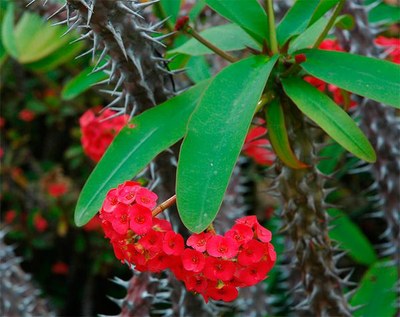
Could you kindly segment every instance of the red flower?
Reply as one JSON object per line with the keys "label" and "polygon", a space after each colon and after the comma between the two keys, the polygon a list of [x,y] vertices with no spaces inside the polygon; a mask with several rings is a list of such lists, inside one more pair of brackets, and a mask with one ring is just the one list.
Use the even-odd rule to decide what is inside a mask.
{"label": "red flower", "polygon": [[233,286],[229,285],[225,285],[220,288],[212,287],[208,287],[208,293],[209,297],[215,300],[221,300],[227,302],[229,302],[235,300],[238,296],[238,290]]}
{"label": "red flower", "polygon": [[147,208],[137,204],[134,205],[129,207],[130,209],[131,216],[130,221],[130,226],[131,230],[137,234],[142,235],[147,233],[151,228],[153,223],[152,218],[151,210]]}
{"label": "red flower", "polygon": [[337,41],[338,40],[326,39],[319,45],[319,48],[323,50],[338,51],[344,51],[344,50]]}
{"label": "red flower", "polygon": [[183,266],[187,271],[200,272],[202,271],[205,265],[205,258],[204,254],[196,250],[189,249],[185,249],[182,254],[182,262]]}
{"label": "red flower", "polygon": [[265,127],[260,126],[256,126],[251,128],[248,133],[246,137],[244,145],[242,151],[243,149],[244,154],[250,157],[257,163],[261,165],[272,165],[275,159],[275,154],[268,148],[270,145],[269,141],[265,137],[267,130]]}
{"label": "red flower", "polygon": [[24,109],[20,111],[18,116],[22,121],[29,122],[33,121],[35,119],[36,115],[34,112],[28,109]]}
{"label": "red flower", "polygon": [[162,219],[157,218],[153,218],[153,230],[164,232],[171,231],[172,229],[172,227],[169,221]]}
{"label": "red flower", "polygon": [[148,233],[143,236],[138,242],[145,250],[149,252],[150,256],[153,256],[158,253],[162,250],[163,237],[163,233],[156,231],[155,231],[151,229]]}
{"label": "red flower", "polygon": [[252,286],[265,279],[267,273],[271,266],[267,264],[269,263],[265,261],[263,262],[259,262],[245,267],[238,272],[238,279],[243,282],[247,286]]}
{"label": "red flower", "polygon": [[206,248],[209,255],[216,257],[231,258],[232,258],[237,255],[238,251],[238,244],[235,240],[231,238],[218,235],[213,235],[207,242]]}
{"label": "red flower", "polygon": [[388,56],[388,60],[389,60],[395,63],[400,64],[400,39],[396,38],[388,38],[383,36],[379,36],[374,41],[376,45],[383,47],[386,47],[385,52]]}
{"label": "red flower", "polygon": [[65,263],[60,261],[53,264],[52,268],[52,272],[56,274],[62,275],[66,275],[68,272],[69,270],[69,266]]}
{"label": "red flower", "polygon": [[272,233],[267,229],[262,226],[258,223],[256,223],[255,228],[255,232],[258,239],[263,242],[270,242],[272,238]]}
{"label": "red flower", "polygon": [[199,293],[203,293],[206,291],[208,284],[207,280],[203,275],[199,274],[186,274],[184,278],[185,285],[188,290],[191,291]]}
{"label": "red flower", "polygon": [[47,188],[49,195],[55,198],[57,198],[61,196],[67,192],[68,188],[67,184],[65,183],[51,183],[53,184],[49,184],[48,188]]}
{"label": "red flower", "polygon": [[97,215],[91,219],[84,227],[83,225],[83,230],[88,231],[94,231],[101,230],[101,222],[98,215]]}
{"label": "red flower", "polygon": [[258,224],[257,217],[255,216],[247,216],[240,218],[235,221],[238,224],[243,224],[250,227],[251,228],[253,228],[255,224]]}
{"label": "red flower", "polygon": [[112,117],[116,114],[114,111],[107,109],[97,117],[93,109],[89,109],[83,114],[79,120],[82,133],[81,141],[85,154],[95,162],[99,161],[114,138],[128,121],[129,116],[125,115],[124,116]]}
{"label": "red flower", "polygon": [[233,239],[240,245],[249,241],[253,238],[254,234],[252,229],[248,226],[244,224],[235,224],[232,228],[232,229],[228,231],[228,232],[224,235]]}
{"label": "red flower", "polygon": [[194,234],[189,237],[186,243],[189,246],[200,252],[202,252],[206,251],[206,245],[208,240],[213,236],[211,233],[207,232],[203,232],[199,234]]}
{"label": "red flower", "polygon": [[117,190],[115,189],[111,189],[107,194],[105,199],[103,203],[102,210],[103,210],[107,213],[110,213],[116,209],[118,204],[118,197]]}
{"label": "red flower", "polygon": [[156,202],[158,198],[158,196],[153,192],[147,189],[147,188],[142,187],[140,188],[139,188],[136,194],[136,202],[140,205],[141,205],[150,209],[152,209],[156,206]]}
{"label": "red flower", "polygon": [[181,254],[183,252],[184,248],[184,242],[183,237],[178,233],[173,232],[175,231],[169,231],[165,233],[163,243],[163,251],[168,255],[173,255],[177,256]]}
{"label": "red flower", "polygon": [[130,224],[130,215],[129,206],[123,204],[119,204],[118,206],[119,207],[114,210],[113,215],[112,228],[118,233],[122,235],[126,234]]}
{"label": "red flower", "polygon": [[260,261],[264,254],[264,250],[265,250],[264,244],[256,240],[252,240],[242,245],[241,249],[238,254],[238,263],[243,266],[247,266],[251,264],[256,263]]}
{"label": "red flower", "polygon": [[217,259],[213,257],[207,257],[206,260],[204,268],[204,274],[208,279],[212,280],[216,280],[229,281],[233,276],[235,272],[236,268],[236,264],[233,262],[228,260],[218,259]]}
{"label": "red flower", "polygon": [[137,182],[131,181],[127,181],[120,185],[119,185],[117,189],[118,201],[125,204],[131,204],[135,200],[137,191],[140,189],[140,184]]}
{"label": "red flower", "polygon": [[14,210],[9,210],[5,212],[4,221],[8,224],[12,223],[13,222],[17,215],[16,211]]}
{"label": "red flower", "polygon": [[45,232],[48,227],[48,223],[46,219],[39,213],[38,213],[34,216],[33,223],[34,226],[38,232]]}

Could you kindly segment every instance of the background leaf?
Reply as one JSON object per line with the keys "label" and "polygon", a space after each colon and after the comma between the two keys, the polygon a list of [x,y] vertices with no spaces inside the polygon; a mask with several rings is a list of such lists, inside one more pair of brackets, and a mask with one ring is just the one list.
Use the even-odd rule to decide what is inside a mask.
{"label": "background leaf", "polygon": [[338,209],[330,208],[327,213],[334,219],[329,223],[334,227],[329,232],[329,237],[334,240],[338,241],[340,249],[348,251],[348,255],[352,257],[356,262],[366,265],[371,265],[377,261],[377,256],[371,244],[356,224],[353,223],[347,215]]}
{"label": "background leaf", "polygon": [[[253,38],[252,38],[236,24],[226,24],[219,26],[209,28],[204,31],[200,32],[200,35],[222,50],[227,51],[241,50],[244,49],[248,46],[257,49],[261,48]],[[197,40],[192,38],[180,46],[168,52],[169,55],[180,53],[194,56],[198,55],[213,54],[214,52],[209,49]]]}
{"label": "background leaf", "polygon": [[306,61],[300,64],[302,68],[315,77],[349,91],[385,104],[400,108],[400,66],[391,62],[363,56],[340,52],[313,49],[308,50],[304,50],[306,57]]}
{"label": "background leaf", "polygon": [[350,301],[350,305],[353,306],[363,305],[364,306],[357,310],[352,314],[356,317],[378,317],[376,316],[388,317],[395,316],[396,314],[397,293],[395,287],[398,276],[397,269],[395,265],[390,266],[388,262],[389,261],[381,260],[369,268],[361,281],[360,286]]}
{"label": "background leaf", "polygon": [[276,55],[268,61],[263,56],[254,56],[231,65],[222,70],[213,80],[200,101],[189,122],[187,133],[182,145],[178,164],[177,177],[177,207],[184,225],[193,232],[201,232],[213,221],[219,209],[233,169],[242,147],[258,102],[270,73],[278,58]]}
{"label": "background leaf", "polygon": [[283,110],[280,103],[279,99],[275,98],[266,108],[266,117],[269,139],[276,155],[278,156],[283,163],[292,168],[297,169],[304,168],[308,166],[299,161],[291,149],[286,128]]}
{"label": "background leaf", "polygon": [[314,12],[309,24],[311,25],[322,17],[332,8],[338,4],[340,0],[320,0],[318,5]]}
{"label": "background leaf", "polygon": [[325,132],[346,149],[358,157],[368,162],[374,162],[376,159],[376,155],[371,145],[361,130],[357,126],[350,116],[341,108],[333,102],[330,98],[308,83],[299,78],[289,78],[282,80],[284,90],[289,97],[303,113],[319,125]]}
{"label": "background leaf", "polygon": [[82,226],[88,222],[99,210],[108,191],[123,182],[132,178],[144,168],[155,156],[175,143],[183,137],[188,119],[194,108],[201,94],[208,84],[208,81],[199,84],[178,96],[171,99],[160,105],[145,112],[133,119],[131,123],[135,125],[132,129],[128,126],[122,129],[108,149],[89,177],[81,193],[75,211],[75,222],[78,226]]}
{"label": "background leaf", "polygon": [[19,55],[18,51],[14,34],[14,5],[11,1],[7,7],[7,9],[3,20],[2,27],[2,41],[5,48],[10,55],[15,58]]}
{"label": "background leaf", "polygon": [[294,4],[289,10],[283,18],[276,29],[277,37],[279,44],[282,45],[291,37],[294,35],[299,34],[305,30],[313,15],[313,14],[319,3],[319,0],[297,0]]}
{"label": "background leaf", "polygon": [[179,15],[179,13],[182,1],[180,0],[160,0],[160,3],[163,8],[165,15],[169,17],[169,20],[174,26]]}
{"label": "background leaf", "polygon": [[262,45],[264,40],[268,42],[268,18],[263,8],[257,0],[206,0],[206,3],[217,12],[224,17],[240,26]]}
{"label": "background leaf", "polygon": [[189,78],[194,82],[197,83],[209,78],[212,76],[209,64],[208,63],[204,56],[192,56],[188,62],[186,66],[187,70],[186,73]]}
{"label": "background leaf", "polygon": [[61,94],[62,99],[66,100],[70,100],[76,97],[88,89],[95,84],[109,77],[106,73],[100,71],[92,73],[94,67],[88,67],[75,77],[68,82],[64,87]]}

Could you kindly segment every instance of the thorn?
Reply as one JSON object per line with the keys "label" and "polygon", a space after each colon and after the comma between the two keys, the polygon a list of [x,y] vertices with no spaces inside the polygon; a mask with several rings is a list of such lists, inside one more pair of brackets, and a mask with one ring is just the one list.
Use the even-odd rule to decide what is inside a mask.
{"label": "thorn", "polygon": [[91,84],[90,87],[93,87],[98,85],[107,84],[109,83],[109,79],[107,77],[107,79]]}
{"label": "thorn", "polygon": [[[104,110],[109,108],[113,106],[113,105],[117,103],[122,99],[122,95],[121,95],[116,98],[110,103],[104,107]],[[108,94],[108,91],[103,90],[99,90],[102,92],[107,92]]]}
{"label": "thorn", "polygon": [[91,36],[93,32],[94,31],[89,31],[89,32],[83,35],[82,35],[78,38],[70,42],[69,44],[72,44],[78,42]]}
{"label": "thorn", "polygon": [[142,36],[147,39],[165,48],[167,46],[163,43],[158,41],[154,38],[150,36],[144,32],[141,32]]}
{"label": "thorn", "polygon": [[67,30],[67,31],[62,34],[61,37],[63,37],[67,34],[72,30],[76,28],[78,23],[82,21],[79,19],[77,19]]}
{"label": "thorn", "polygon": [[170,17],[168,17],[160,21],[153,25],[151,25],[149,29],[152,30],[151,33],[154,29],[155,30],[161,27]]}
{"label": "thorn", "polygon": [[75,21],[73,20],[77,19],[77,16],[73,16],[75,17],[71,17],[69,20],[68,18],[65,20],[57,22],[51,24],[51,26],[54,26],[66,24],[69,26],[69,22],[71,21]]}
{"label": "thorn", "polygon": [[139,3],[141,4],[134,3],[134,7],[139,10],[142,10],[149,6],[150,6],[160,1],[161,0],[151,0],[153,1],[148,1],[143,3]]}
{"label": "thorn", "polygon": [[93,49],[94,49],[92,53],[92,61],[94,61],[95,55],[96,50],[97,52],[97,48],[99,44],[99,37],[95,34],[94,33],[93,40]]}
{"label": "thorn", "polygon": [[125,96],[125,100],[124,105],[125,113],[128,107],[129,102],[129,98],[130,96],[128,92]]}
{"label": "thorn", "polygon": [[116,93],[117,89],[119,89],[126,77],[124,74],[121,74],[121,75],[116,85],[115,86],[115,87],[111,96],[112,96]]}
{"label": "thorn", "polygon": [[171,32],[167,34],[166,34],[153,38],[154,39],[158,41],[160,41],[176,33],[177,32]]}
{"label": "thorn", "polygon": [[79,2],[88,10],[92,10],[90,6],[87,4],[85,0],[76,0]]}
{"label": "thorn", "polygon": [[27,7],[28,7],[36,1],[37,0],[33,0],[29,2],[26,6]]}
{"label": "thorn", "polygon": [[112,33],[114,37],[117,42],[117,43],[121,49],[126,59],[127,61],[128,59],[126,49],[125,49],[123,41],[121,35],[113,26],[110,22],[109,22],[106,27]]}
{"label": "thorn", "polygon": [[139,18],[144,19],[144,17],[139,14],[121,2],[117,2],[117,6],[124,11],[135,16]]}
{"label": "thorn", "polygon": [[93,48],[75,57],[75,59],[78,59],[82,57],[91,53],[93,49]]}
{"label": "thorn", "polygon": [[62,6],[47,18],[47,20],[49,20],[55,16],[59,13],[60,13],[65,10],[66,10],[67,4],[65,4]]}
{"label": "thorn", "polygon": [[111,63],[109,59],[104,65],[103,65],[99,67],[98,66],[103,59],[106,54],[108,50],[105,48],[101,54],[92,71],[90,74],[106,69],[110,64]]}
{"label": "thorn", "polygon": [[124,299],[117,299],[107,295],[107,299],[108,297],[109,299],[120,307],[122,307],[124,301],[122,300]]}

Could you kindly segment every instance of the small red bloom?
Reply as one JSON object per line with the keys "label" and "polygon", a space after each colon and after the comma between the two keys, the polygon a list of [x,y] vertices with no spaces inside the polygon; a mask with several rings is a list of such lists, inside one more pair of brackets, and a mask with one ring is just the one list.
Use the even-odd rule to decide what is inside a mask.
{"label": "small red bloom", "polygon": [[12,223],[15,218],[16,218],[17,214],[15,210],[9,210],[5,212],[4,221],[8,224]]}
{"label": "small red bloom", "polygon": [[153,224],[151,210],[147,208],[137,204],[130,206],[129,205],[131,217],[130,218],[130,229],[136,233],[137,234],[142,235],[147,233],[151,228]]}
{"label": "small red bloom", "polygon": [[179,256],[184,250],[184,240],[182,236],[178,233],[176,233],[173,231],[169,231],[165,233],[163,243],[163,251],[168,255],[172,255]]}
{"label": "small red bloom", "polygon": [[149,252],[150,256],[151,257],[159,253],[162,249],[163,237],[163,233],[161,232],[155,231],[151,229],[151,230],[146,233],[138,242],[143,248],[145,250]]}
{"label": "small red bloom", "polygon": [[113,218],[112,225],[113,229],[118,233],[122,235],[126,234],[128,229],[129,229],[130,220],[129,211],[129,206],[123,204],[119,204],[118,207],[113,212],[114,220]]}
{"label": "small red bloom", "polygon": [[262,226],[258,223],[255,226],[255,232],[258,239],[263,242],[270,242],[272,238],[272,233],[267,229]]}
{"label": "small red bloom", "polygon": [[42,232],[46,231],[48,227],[48,223],[46,219],[39,213],[34,216],[33,223],[34,226],[38,232]]}
{"label": "small red bloom", "polygon": [[199,234],[194,234],[189,237],[186,243],[189,246],[200,252],[202,252],[206,251],[206,246],[207,242],[213,235],[209,232],[203,232]]}
{"label": "small red bloom", "polygon": [[230,302],[234,300],[238,297],[238,291],[234,286],[228,285],[224,285],[223,287],[219,288],[213,287],[209,287],[207,291],[208,291],[208,296],[213,299],[216,300],[221,300],[226,302]]}
{"label": "small red bloom", "polygon": [[28,109],[24,109],[19,112],[19,117],[22,121],[29,122],[33,121],[35,119],[36,115],[34,112]]}
{"label": "small red bloom", "polygon": [[306,55],[304,54],[298,54],[296,55],[295,56],[295,60],[297,64],[298,64],[302,63],[306,61]]}
{"label": "small red bloom", "polygon": [[140,189],[140,184],[137,182],[131,181],[127,181],[120,185],[119,185],[117,189],[118,201],[125,204],[131,204],[135,199],[137,191]]}
{"label": "small red bloom", "polygon": [[238,275],[238,279],[242,281],[246,286],[252,286],[265,279],[266,277],[267,272],[270,270],[271,266],[268,262],[264,261],[263,262],[259,262],[245,267],[237,273]]}
{"label": "small red bloom", "polygon": [[67,192],[68,188],[67,184],[65,183],[51,183],[53,184],[49,184],[48,189],[47,189],[50,196],[57,198],[61,196]]}
{"label": "small red bloom", "polygon": [[52,272],[56,274],[62,275],[66,275],[67,274],[69,270],[69,266],[64,262],[59,261],[54,264],[53,264],[52,268]]}
{"label": "small red bloom", "polygon": [[152,209],[156,206],[158,197],[155,193],[151,191],[146,188],[141,187],[137,190],[136,197],[136,202],[140,205],[141,205],[150,209]]}
{"label": "small red bloom", "polygon": [[238,263],[243,266],[247,266],[251,264],[259,262],[264,254],[265,246],[264,244],[256,240],[252,240],[242,245],[241,249],[238,254]]}
{"label": "small red bloom", "polygon": [[249,130],[248,134],[246,137],[244,145],[242,150],[244,154],[250,157],[257,163],[261,165],[270,165],[274,162],[275,158],[275,154],[268,148],[270,144],[268,140],[265,137],[267,130],[265,127],[259,126],[255,126]]}
{"label": "small red bloom", "polygon": [[207,242],[206,248],[209,255],[216,257],[220,257],[227,258],[227,259],[232,258],[237,255],[238,251],[238,243],[233,239],[229,237],[226,237],[218,235],[213,235]]}
{"label": "small red bloom", "polygon": [[117,191],[116,189],[112,189],[107,193],[106,198],[103,203],[102,210],[103,210],[108,213],[110,213],[115,210],[116,207],[117,209],[118,199]]}
{"label": "small red bloom", "polygon": [[206,260],[204,268],[204,274],[208,279],[212,280],[216,280],[229,281],[233,276],[235,272],[236,268],[236,264],[233,262],[228,260],[218,259],[217,259],[213,257],[207,257]]}
{"label": "small red bloom", "polygon": [[253,228],[255,224],[258,224],[257,217],[255,216],[247,216],[240,218],[235,221],[238,224],[243,224],[250,227],[251,228]]}
{"label": "small red bloom", "polygon": [[205,263],[205,258],[204,254],[198,251],[190,249],[185,249],[182,254],[182,262],[183,266],[187,271],[200,272],[203,270]]}
{"label": "small red bloom", "polygon": [[206,278],[201,274],[186,274],[184,280],[186,288],[190,291],[196,292],[199,293],[203,293],[207,289],[208,283]]}
{"label": "small red bloom", "polygon": [[165,219],[153,218],[153,230],[158,231],[164,232],[171,231],[172,229],[171,223]]}
{"label": "small red bloom", "polygon": [[232,229],[227,232],[226,232],[225,236],[233,239],[240,245],[249,241],[253,238],[254,234],[252,229],[248,226],[244,224],[235,224],[232,228]]}
{"label": "small red bloom", "polygon": [[178,18],[174,28],[176,30],[174,31],[179,31],[183,29],[189,22],[189,17],[187,16],[183,16]]}

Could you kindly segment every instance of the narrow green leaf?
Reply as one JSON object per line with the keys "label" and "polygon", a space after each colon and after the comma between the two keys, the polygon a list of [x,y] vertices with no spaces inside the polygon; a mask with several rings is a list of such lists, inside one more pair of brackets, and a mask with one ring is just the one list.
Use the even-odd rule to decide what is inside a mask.
{"label": "narrow green leaf", "polygon": [[89,67],[85,69],[75,77],[70,80],[63,88],[61,96],[63,100],[70,100],[76,97],[88,89],[95,84],[109,77],[108,75],[101,71],[92,73],[94,67]]}
{"label": "narrow green leaf", "polygon": [[210,66],[204,56],[192,56],[187,64],[186,69],[187,67],[187,72],[186,72],[188,76],[193,82],[197,83],[209,78],[212,76],[210,69]]}
{"label": "narrow green leaf", "polygon": [[349,30],[353,29],[355,25],[355,21],[353,16],[349,14],[346,14],[338,16],[335,22],[335,26],[341,29],[348,30]]}
{"label": "narrow green leaf", "polygon": [[352,313],[354,317],[371,317],[384,316],[390,317],[396,315],[398,300],[398,294],[396,291],[396,283],[399,277],[397,269],[395,265],[390,266],[387,260],[382,260],[373,264],[365,274],[361,281],[360,286],[350,301],[350,305],[354,307],[360,305],[364,305]]}
{"label": "narrow green leaf", "polygon": [[356,156],[368,162],[374,162],[376,159],[376,155],[371,145],[363,133],[347,113],[333,102],[330,98],[308,83],[299,78],[289,78],[282,80],[284,90],[289,97],[304,114],[314,121],[330,136],[347,150]]}
{"label": "narrow green leaf", "polygon": [[164,10],[167,17],[168,15],[169,19],[173,25],[176,23],[177,17],[178,17],[181,5],[182,0],[160,0],[160,3]]}
{"label": "narrow green leaf", "polygon": [[378,5],[370,10],[368,13],[368,18],[369,22],[374,24],[376,23],[383,24],[383,23],[387,25],[390,24],[399,23],[400,21],[400,7],[395,5],[393,6],[387,4],[383,2]]}
{"label": "narrow green leaf", "polygon": [[400,65],[395,64],[388,61],[341,52],[330,51],[315,49],[304,50],[306,57],[306,61],[300,64],[302,68],[312,75],[324,81],[349,91],[400,109]]}
{"label": "narrow green leaf", "polygon": [[131,122],[134,126],[133,128],[127,126],[121,130],[100,161],[88,179],[80,195],[75,211],[75,223],[79,226],[86,224],[99,210],[108,191],[124,181],[132,178],[138,173],[157,155],[175,143],[183,137],[189,117],[195,107],[200,96],[209,82],[207,81],[197,85],[180,95],[169,100],[162,104],[143,113],[137,117]]}
{"label": "narrow green leaf", "polygon": [[327,213],[334,219],[329,223],[334,227],[329,232],[330,238],[338,242],[341,249],[348,251],[348,255],[352,257],[356,262],[366,265],[371,265],[377,261],[377,256],[371,244],[356,224],[354,224],[346,214],[338,209],[330,208]]}
{"label": "narrow green leaf", "polygon": [[312,17],[315,10],[319,4],[320,0],[297,0],[294,4],[285,15],[282,20],[279,24],[276,31],[279,44],[282,45],[291,37],[298,34],[302,33],[306,28]]}
{"label": "narrow green leaf", "polygon": [[288,51],[290,55],[298,50],[306,48],[311,48],[317,40],[329,22],[329,18],[321,17],[320,19],[308,28],[297,37],[291,41]]}
{"label": "narrow green leaf", "polygon": [[[318,168],[322,173],[327,174],[332,174],[336,170],[338,165],[340,161],[344,156],[345,152],[344,148],[335,142],[333,142],[333,143],[326,146],[317,154],[321,157],[321,159],[318,164]],[[340,170],[343,171],[343,169]]]}
{"label": "narrow green leaf", "polygon": [[14,5],[11,1],[7,7],[2,26],[2,38],[3,44],[8,53],[8,54],[17,59],[18,55],[19,55],[14,34]]}
{"label": "narrow green leaf", "polygon": [[280,158],[283,163],[290,167],[295,169],[306,168],[307,165],[299,161],[291,149],[286,128],[284,114],[280,101],[276,97],[266,108],[266,117],[269,139],[276,155]]}
{"label": "narrow green leaf", "polygon": [[[223,25],[209,28],[199,34],[219,48],[225,51],[232,51],[245,49],[248,46],[256,49],[260,48],[256,41],[252,38],[236,24],[229,24],[231,23]],[[193,56],[209,54],[214,52],[195,39],[192,38],[180,46],[168,52],[169,55],[177,53],[187,54]]]}
{"label": "narrow green leaf", "polygon": [[257,0],[206,0],[206,3],[213,9],[224,17],[240,26],[261,44],[265,41],[268,43],[268,18],[263,8]]}
{"label": "narrow green leaf", "polygon": [[233,169],[242,147],[259,99],[269,76],[279,56],[274,56],[267,62],[266,58],[261,56],[254,56],[233,64],[222,70],[213,80],[200,101],[189,122],[187,130],[181,149],[177,172],[177,204],[179,213],[184,224],[188,229],[194,232],[201,232],[213,221],[219,209]]}
{"label": "narrow green leaf", "polygon": [[192,8],[189,13],[189,17],[190,21],[195,21],[198,17],[205,7],[206,5],[206,1],[204,0],[197,0]]}
{"label": "narrow green leaf", "polygon": [[318,20],[322,17],[332,8],[339,3],[340,0],[320,0],[320,1],[315,11],[314,12],[309,24],[310,25],[317,21]]}

